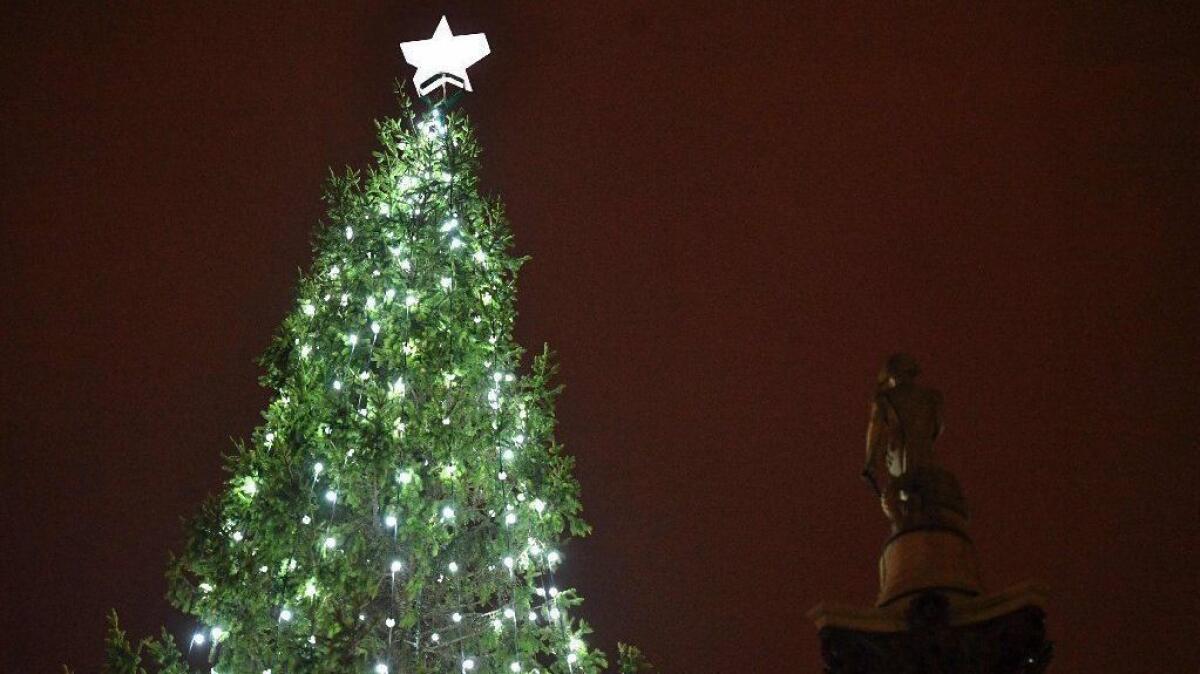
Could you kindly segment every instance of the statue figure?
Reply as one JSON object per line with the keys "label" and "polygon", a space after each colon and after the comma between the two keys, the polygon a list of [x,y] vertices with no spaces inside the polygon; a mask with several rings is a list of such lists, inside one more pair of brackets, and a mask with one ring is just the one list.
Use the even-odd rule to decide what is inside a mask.
{"label": "statue figure", "polygon": [[876,393],[873,400],[867,433],[866,462],[863,474],[873,482],[882,459],[891,478],[895,479],[910,471],[934,465],[933,444],[943,429],[942,406],[942,395],[939,391],[917,385],[914,379],[921,373],[917,361],[907,354],[899,353],[889,357],[878,376]]}
{"label": "statue figure", "polygon": [[[895,531],[924,526],[966,526],[967,508],[956,479],[935,462],[933,445],[943,430],[942,395],[939,391],[918,385],[915,381],[920,372],[917,362],[908,354],[898,353],[888,358],[878,376],[876,392],[872,402],[866,442],[866,461],[862,476],[873,487]],[[885,472],[888,476],[888,482],[881,488],[877,477]]]}

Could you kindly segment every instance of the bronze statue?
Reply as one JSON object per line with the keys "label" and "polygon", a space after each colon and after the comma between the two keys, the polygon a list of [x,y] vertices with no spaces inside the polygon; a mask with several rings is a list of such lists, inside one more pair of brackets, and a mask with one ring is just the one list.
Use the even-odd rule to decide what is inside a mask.
{"label": "bronze statue", "polygon": [[878,376],[876,393],[873,400],[867,433],[866,462],[863,475],[874,483],[882,459],[892,480],[909,472],[934,465],[933,444],[943,429],[942,406],[942,395],[939,391],[917,385],[914,379],[921,373],[917,361],[907,354],[899,353],[889,357]]}
{"label": "bronze statue", "polygon": [[[943,430],[942,395],[939,391],[918,385],[915,381],[920,372],[917,362],[907,354],[899,353],[889,357],[878,376],[876,392],[872,402],[866,442],[866,461],[862,476],[874,489],[895,531],[915,526],[965,525],[967,510],[957,481],[952,474],[937,465],[934,455],[934,443]],[[885,472],[888,476],[888,482],[881,488],[877,477]]]}

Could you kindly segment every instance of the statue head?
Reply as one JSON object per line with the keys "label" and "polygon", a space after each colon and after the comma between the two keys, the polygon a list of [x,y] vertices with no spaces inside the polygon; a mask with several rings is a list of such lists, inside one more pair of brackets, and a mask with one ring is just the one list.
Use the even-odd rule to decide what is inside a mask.
{"label": "statue head", "polygon": [[904,353],[897,353],[890,356],[885,363],[878,376],[878,384],[880,388],[893,388],[902,384],[912,382],[920,373],[920,368],[914,357]]}

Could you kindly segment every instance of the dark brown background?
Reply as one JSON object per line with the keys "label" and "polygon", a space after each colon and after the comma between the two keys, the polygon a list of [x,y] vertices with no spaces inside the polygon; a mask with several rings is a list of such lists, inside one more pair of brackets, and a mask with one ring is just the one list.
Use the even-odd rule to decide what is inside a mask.
{"label": "dark brown background", "polygon": [[478,90],[466,101],[485,147],[485,184],[506,198],[520,252],[534,255],[521,281],[519,339],[531,348],[550,341],[562,361],[561,438],[576,455],[594,536],[568,549],[568,561],[602,645],[635,640],[668,672],[817,672],[816,637],[803,612],[820,599],[870,602],[885,522],[858,477],[869,384],[882,357],[897,347],[914,351],[948,399],[947,461],[960,475],[976,513],[974,529],[991,589],[1036,576],[1054,588],[1049,625],[1060,649],[1056,672],[1186,672],[1200,667],[1197,498],[1198,141],[1197,17],[1181,4],[885,8],[875,5],[795,9],[792,3],[443,3],[224,8],[11,6],[0,27],[3,68],[2,439],[3,582],[0,671],[48,672],[64,661],[90,672],[99,668],[104,611],[115,606],[137,634],[164,622],[184,636],[192,627],[165,607],[161,570],[184,517],[221,481],[219,454],[252,429],[265,402],[253,361],[290,305],[297,269],[305,266],[327,166],[362,165],[374,145],[372,119],[395,112],[390,81],[410,76],[397,44],[429,35],[443,9],[458,32],[487,31],[494,53],[470,72]]}

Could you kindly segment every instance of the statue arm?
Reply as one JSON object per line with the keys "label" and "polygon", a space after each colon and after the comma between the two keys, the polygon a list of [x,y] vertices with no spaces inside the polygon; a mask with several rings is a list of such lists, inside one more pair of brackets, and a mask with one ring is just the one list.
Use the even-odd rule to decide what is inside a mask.
{"label": "statue arm", "polygon": [[872,401],[866,439],[866,456],[864,473],[872,474],[878,463],[884,444],[887,422],[884,410],[877,399]]}

